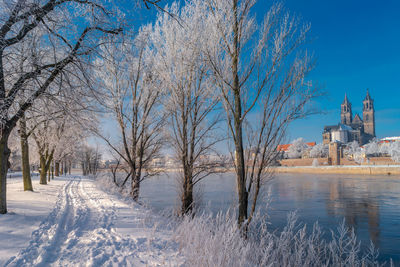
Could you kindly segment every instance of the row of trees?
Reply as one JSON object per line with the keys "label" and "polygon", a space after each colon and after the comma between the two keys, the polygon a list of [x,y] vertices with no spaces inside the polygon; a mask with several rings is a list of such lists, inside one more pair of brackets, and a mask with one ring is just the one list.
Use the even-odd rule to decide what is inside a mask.
{"label": "row of trees", "polygon": [[[58,0],[28,1],[17,0],[1,2],[0,16],[0,213],[6,213],[6,177],[9,157],[8,138],[18,122],[24,170],[29,167],[29,136],[34,140],[40,157],[42,183],[46,183],[46,175],[52,161],[68,157],[82,145],[80,141],[85,138],[85,129],[89,129],[108,144],[118,158],[129,168],[126,180],[130,178],[132,199],[138,200],[141,180],[158,173],[148,165],[159,153],[164,144],[170,144],[182,168],[182,213],[192,212],[194,186],[215,170],[215,164],[206,156],[214,151],[216,142],[227,140],[235,167],[238,198],[238,223],[241,227],[252,219],[263,180],[269,172],[269,167],[277,156],[275,149],[284,136],[288,126],[292,121],[314,113],[308,106],[319,93],[318,88],[305,78],[315,65],[312,57],[304,48],[310,27],[290,14],[279,4],[273,4],[260,21],[254,16],[255,0],[200,1],[196,0],[188,1],[181,7],[176,2],[161,11],[155,23],[141,27],[138,34],[127,32],[122,33],[119,19],[107,4],[99,1]],[[119,138],[111,137],[96,128],[91,111],[98,111],[99,103],[103,112],[112,115],[120,131]],[[88,154],[82,166],[85,173],[95,173],[98,156],[95,152],[95,160]],[[24,173],[25,187],[30,190],[29,179]],[[155,4],[159,1],[143,1],[147,4]]]}
{"label": "row of trees", "polygon": [[[60,160],[68,156],[75,147],[71,142],[76,144],[80,137],[81,132],[75,124],[86,124],[83,110],[90,110],[90,102],[84,101],[93,96],[90,78],[91,66],[103,36],[120,34],[123,16],[115,16],[118,12],[108,1],[84,0],[42,0],[36,1],[22,0],[0,1],[0,214],[7,213],[6,188],[6,181],[10,151],[8,143],[11,134],[19,122],[19,133],[21,140],[22,156],[24,175],[24,187],[28,190],[32,189],[29,177],[29,157],[28,138],[33,137],[40,155],[41,175],[41,183],[45,183],[45,174],[49,167],[52,159]],[[141,0],[147,5],[157,1]]]}
{"label": "row of trees", "polygon": [[[357,141],[350,142],[344,145],[343,152],[344,156],[360,164],[367,158],[373,156],[378,157],[382,156],[389,157],[396,162],[400,162],[400,141],[383,142],[373,139],[368,143],[361,147],[360,146]],[[321,143],[311,147],[305,142],[303,138],[300,138],[293,140],[288,150],[283,156],[292,159],[305,157],[314,158],[325,158],[329,156],[329,145]]]}
{"label": "row of trees", "polygon": [[283,157],[286,158],[293,159],[305,157],[313,158],[317,158],[328,157],[329,151],[329,145],[327,144],[320,143],[313,146],[308,145],[303,138],[297,138],[291,142],[290,147],[289,147],[287,152],[284,153]]}
{"label": "row of trees", "polygon": [[400,141],[393,141],[385,143],[386,142],[380,142],[375,139],[366,144],[361,148],[356,140],[347,144],[344,150],[344,154],[349,157],[357,163],[360,164],[364,162],[368,157],[384,156],[389,157],[395,162],[400,162]]}
{"label": "row of trees", "polygon": [[191,0],[181,7],[175,2],[158,15],[156,22],[142,27],[134,39],[128,35],[106,38],[101,47],[103,57],[96,60],[95,73],[102,92],[102,103],[106,111],[113,115],[120,131],[119,139],[111,138],[104,133],[97,131],[97,135],[106,141],[119,159],[129,166],[128,175],[132,180],[131,193],[133,198],[137,200],[139,195],[140,182],[147,177],[158,173],[147,164],[159,153],[164,144],[168,143],[173,150],[180,165],[182,180],[181,213],[192,212],[194,186],[205,177],[215,171],[215,163],[209,161],[206,156],[213,152],[218,141],[227,140],[235,168],[238,198],[238,224],[242,226],[252,220],[263,179],[269,174],[269,167],[277,156],[276,149],[291,122],[313,113],[310,104],[319,94],[318,88],[305,78],[314,66],[314,61],[309,53],[303,49],[310,27],[290,14],[279,4],[272,5],[260,23],[253,13],[257,1],[251,0],[205,1]]}

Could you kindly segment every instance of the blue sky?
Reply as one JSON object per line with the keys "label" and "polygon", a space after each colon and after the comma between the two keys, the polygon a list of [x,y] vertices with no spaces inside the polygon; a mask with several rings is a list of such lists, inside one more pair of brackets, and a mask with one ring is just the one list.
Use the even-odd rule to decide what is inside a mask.
{"label": "blue sky", "polygon": [[[376,117],[376,133],[378,138],[389,136],[400,136],[400,22],[400,1],[394,0],[377,1],[373,0],[287,0],[283,3],[289,11],[301,17],[303,21],[311,23],[310,43],[307,48],[315,53],[317,65],[309,78],[323,85],[327,95],[316,102],[322,113],[293,123],[289,130],[288,141],[302,136],[308,141],[322,142],[322,132],[324,125],[333,125],[338,123],[340,119],[340,105],[346,92],[353,107],[353,114],[358,113],[362,116],[362,103],[368,87],[372,97],[375,101]],[[142,9],[130,19],[138,27],[145,22],[154,21],[156,12],[153,7],[151,10]],[[271,0],[259,0],[256,7],[257,16],[260,20],[271,4]],[[169,0],[162,0],[161,5],[174,2]]]}
{"label": "blue sky", "polygon": [[[285,0],[285,6],[291,11],[302,17],[304,21],[310,22],[312,42],[309,47],[315,53],[317,60],[317,66],[310,77],[323,85],[328,96],[318,101],[318,105],[324,113],[294,123],[289,134],[289,138],[303,137],[310,141],[322,141],[321,134],[324,125],[339,123],[340,105],[346,92],[353,106],[353,113],[362,113],[362,101],[368,88],[375,101],[376,117],[376,132],[378,137],[400,135],[400,27],[400,1],[389,0],[381,1],[367,0],[363,1],[339,0],[332,1],[309,0]],[[266,1],[260,1],[260,6],[267,6]]]}

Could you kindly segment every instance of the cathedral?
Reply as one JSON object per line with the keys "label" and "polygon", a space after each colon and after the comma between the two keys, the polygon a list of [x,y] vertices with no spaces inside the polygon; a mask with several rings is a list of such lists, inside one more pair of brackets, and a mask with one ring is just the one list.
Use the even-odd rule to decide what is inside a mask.
{"label": "cathedral", "polygon": [[341,105],[341,121],[338,125],[328,126],[324,126],[323,137],[323,143],[326,144],[333,142],[337,142],[346,143],[356,141],[361,145],[363,145],[367,143],[376,136],[375,133],[375,113],[373,100],[370,96],[368,89],[365,99],[363,101],[363,115],[362,119],[357,113],[353,118],[352,108],[351,104],[348,99],[346,94],[343,102]]}

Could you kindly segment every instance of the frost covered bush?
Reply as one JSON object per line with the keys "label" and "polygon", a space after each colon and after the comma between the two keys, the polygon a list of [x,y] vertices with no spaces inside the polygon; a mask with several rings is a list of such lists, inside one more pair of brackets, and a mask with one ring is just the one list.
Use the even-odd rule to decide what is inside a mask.
{"label": "frost covered bush", "polygon": [[360,250],[360,244],[357,240],[354,231],[346,227],[344,223],[340,224],[336,232],[332,232],[332,240],[328,242],[323,239],[323,233],[317,222],[314,224],[311,233],[307,233],[307,228],[298,224],[296,213],[289,213],[287,223],[282,232],[271,231],[263,218],[259,214],[249,226],[247,237],[245,239],[237,226],[235,215],[229,212],[225,214],[220,213],[214,217],[209,214],[204,214],[193,217],[186,216],[177,228],[175,239],[180,245],[180,249],[186,261],[187,266],[272,266],[380,266],[377,260],[378,254],[371,243],[369,251],[361,255]]}
{"label": "frost covered bush", "polygon": [[319,164],[318,159],[315,158],[312,163],[312,166],[315,167],[319,166]]}
{"label": "frost covered bush", "polygon": [[299,138],[294,140],[293,140],[290,147],[289,148],[287,154],[288,158],[293,159],[297,158],[301,158],[303,154],[309,147],[306,143],[303,138]]}
{"label": "frost covered bush", "polygon": [[400,162],[400,141],[397,141],[384,144],[379,144],[377,140],[374,140],[364,146],[365,152],[366,155],[381,156],[390,156],[392,160],[396,162]]}
{"label": "frost covered bush", "polygon": [[[99,173],[95,176],[96,184],[101,188],[112,194],[124,196],[122,197],[131,199],[129,188],[129,183],[128,183],[124,186],[119,187],[113,182],[112,177],[110,173],[105,172],[103,173]],[[121,184],[123,181],[122,176],[118,176],[117,179],[118,184]]]}
{"label": "frost covered bush", "polygon": [[392,159],[392,160],[396,162],[400,162],[400,141],[395,141],[397,142],[392,142],[388,147],[388,153]]}
{"label": "frost covered bush", "polygon": [[365,151],[366,155],[377,155],[382,153],[383,152],[378,143],[376,139],[372,140],[372,141],[365,145],[364,146]]}
{"label": "frost covered bush", "polygon": [[361,164],[364,160],[365,153],[364,151],[359,145],[357,141],[354,141],[347,144],[345,150],[344,148],[344,153],[347,157],[348,158],[359,164]]}
{"label": "frost covered bush", "polygon": [[311,148],[310,153],[310,157],[313,158],[317,158],[328,157],[329,152],[329,148],[328,144],[326,144],[320,143]]}

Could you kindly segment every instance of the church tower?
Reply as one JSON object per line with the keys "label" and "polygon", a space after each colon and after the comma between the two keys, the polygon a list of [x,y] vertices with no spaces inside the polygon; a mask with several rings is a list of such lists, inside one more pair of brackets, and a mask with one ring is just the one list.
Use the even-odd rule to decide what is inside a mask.
{"label": "church tower", "polygon": [[374,137],[375,137],[375,120],[374,109],[373,100],[370,96],[367,88],[367,94],[363,102],[363,112],[364,132]]}
{"label": "church tower", "polygon": [[347,98],[347,94],[345,94],[345,97],[343,102],[341,105],[341,123],[347,125],[351,124],[352,122],[352,113],[351,104],[348,100]]}

